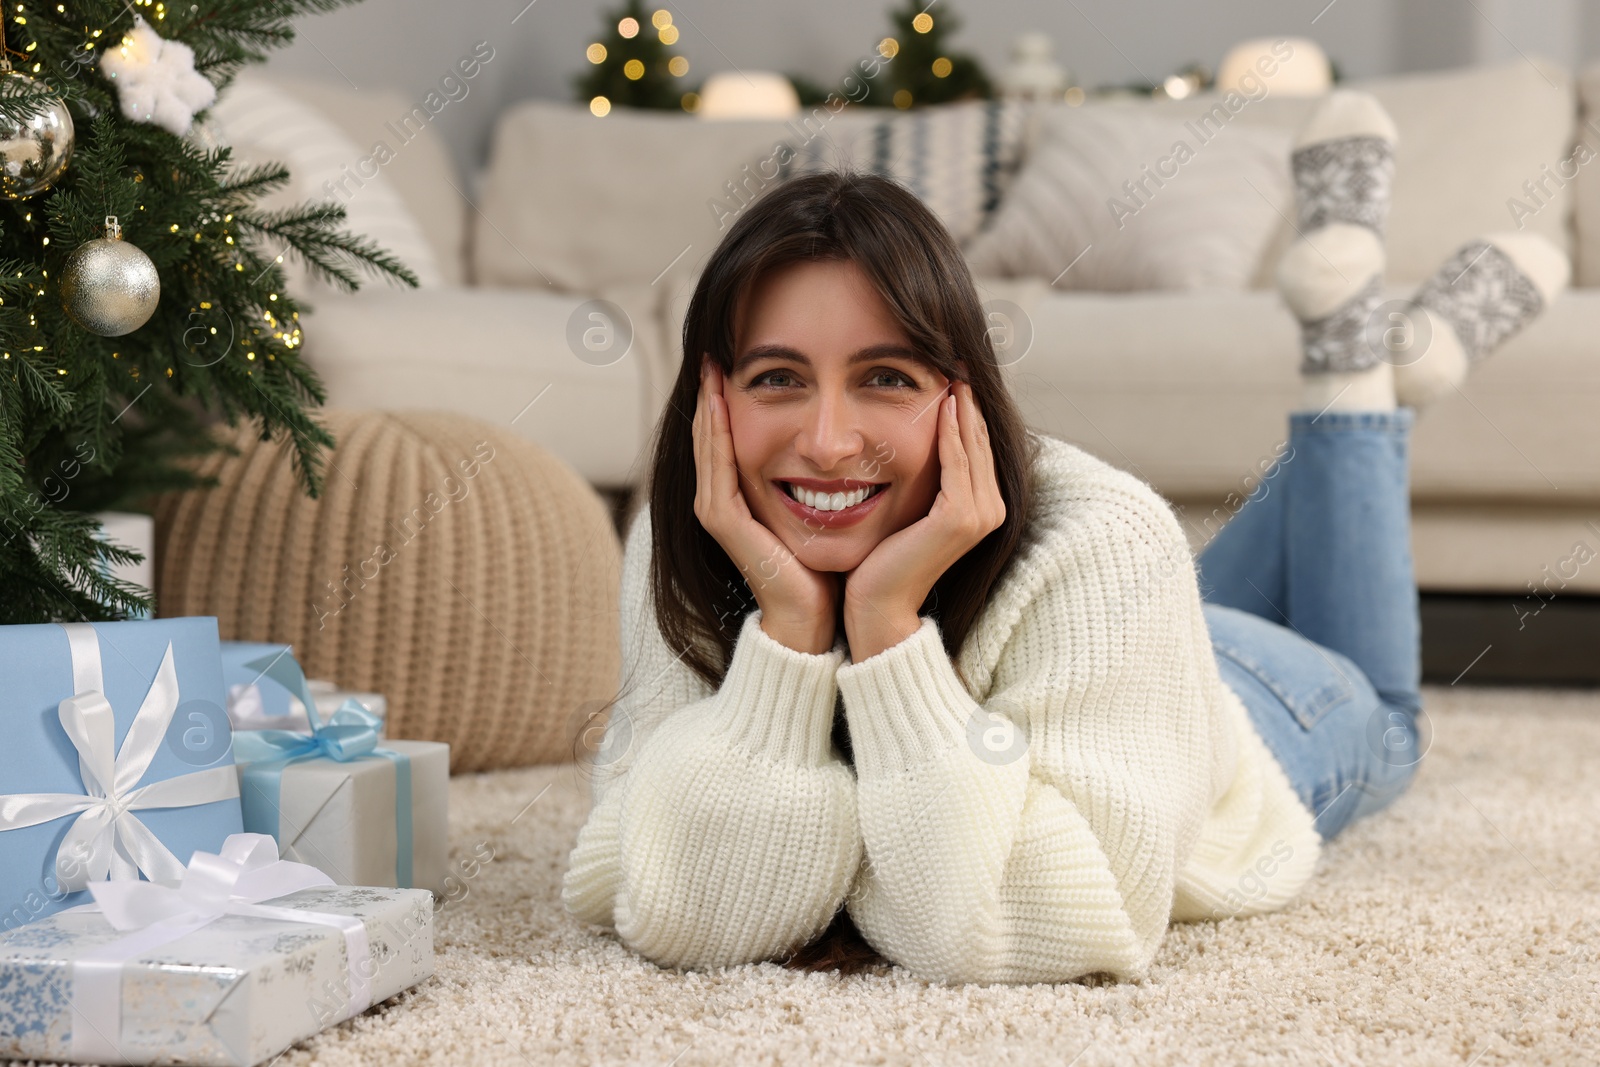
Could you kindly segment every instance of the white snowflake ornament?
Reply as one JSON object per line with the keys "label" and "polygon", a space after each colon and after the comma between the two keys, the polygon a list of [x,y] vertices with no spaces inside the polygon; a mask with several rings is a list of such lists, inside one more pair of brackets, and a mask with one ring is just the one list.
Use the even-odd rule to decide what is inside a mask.
{"label": "white snowflake ornament", "polygon": [[121,112],[130,120],[157,125],[181,137],[190,129],[194,114],[215,102],[216,86],[194,69],[194,50],[182,42],[164,39],[140,17],[136,16],[134,27],[123,39],[119,47],[109,50],[100,60],[100,70],[116,85]]}

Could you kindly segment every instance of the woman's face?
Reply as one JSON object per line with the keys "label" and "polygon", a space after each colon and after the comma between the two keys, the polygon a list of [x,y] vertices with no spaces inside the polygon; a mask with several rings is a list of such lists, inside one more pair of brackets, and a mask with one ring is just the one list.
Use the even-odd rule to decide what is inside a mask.
{"label": "woman's face", "polygon": [[908,338],[870,281],[851,260],[797,262],[766,274],[750,291],[738,315],[733,369],[723,384],[740,483],[751,511],[809,570],[852,572],[883,539],[926,516],[938,492],[940,472],[937,451],[938,401],[946,395],[950,380],[920,360]]}

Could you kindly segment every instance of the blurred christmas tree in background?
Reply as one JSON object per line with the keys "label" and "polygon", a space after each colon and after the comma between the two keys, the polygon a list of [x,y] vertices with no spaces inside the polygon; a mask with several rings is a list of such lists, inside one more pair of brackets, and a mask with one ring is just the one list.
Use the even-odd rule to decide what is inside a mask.
{"label": "blurred christmas tree in background", "polygon": [[902,108],[967,99],[989,99],[994,92],[989,78],[976,58],[949,50],[949,37],[962,25],[947,3],[940,6],[938,17],[922,9],[916,0],[907,0],[903,7],[888,12],[895,32],[878,43],[878,54],[891,62],[884,64],[871,94],[862,103],[871,106],[893,106]]}
{"label": "blurred christmas tree in background", "polygon": [[325,399],[319,379],[300,359],[299,305],[284,289],[283,257],[298,257],[314,276],[351,291],[365,271],[417,284],[411,272],[369,240],[343,231],[344,207],[331,202],[263,212],[257,199],[288,184],[288,171],[275,165],[238,168],[227,146],[207,147],[191,124],[240,69],[293,40],[293,18],[343,6],[351,0],[192,0],[169,7],[160,0],[67,0],[55,4],[6,4],[0,83],[0,623],[109,620],[149,611],[148,591],[107,574],[108,566],[138,558],[99,540],[94,510],[135,506],[154,492],[203,484],[184,461],[217,448],[207,423],[249,417],[270,437],[289,441],[303,486],[314,496],[321,487],[323,450],[335,442],[307,411]]}
{"label": "blurred christmas tree in background", "polygon": [[688,60],[671,49],[680,36],[669,11],[662,8],[647,14],[641,0],[628,0],[624,8],[604,15],[606,29],[599,39],[588,45],[585,55],[591,67],[573,78],[577,100],[588,104],[594,115],[603,116],[613,107],[694,110],[695,96],[681,80],[689,69]]}

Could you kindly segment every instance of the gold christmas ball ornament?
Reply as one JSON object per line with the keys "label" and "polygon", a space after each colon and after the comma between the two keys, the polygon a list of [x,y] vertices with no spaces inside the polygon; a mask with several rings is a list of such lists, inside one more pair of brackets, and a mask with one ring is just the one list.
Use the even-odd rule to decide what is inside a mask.
{"label": "gold christmas ball ornament", "polygon": [[107,216],[106,237],[90,240],[73,251],[66,261],[60,281],[60,292],[63,308],[72,320],[87,331],[103,336],[120,336],[136,330],[151,318],[159,302],[160,280],[155,265],[143,251],[121,238],[121,232],[115,216]]}
{"label": "gold christmas ball ornament", "polygon": [[[25,199],[48,190],[66,169],[73,150],[75,138],[73,122],[65,104],[59,98],[19,123],[0,115],[0,197],[12,200]],[[35,79],[12,69],[7,63],[0,66],[0,96],[13,96],[36,93],[40,85]]]}

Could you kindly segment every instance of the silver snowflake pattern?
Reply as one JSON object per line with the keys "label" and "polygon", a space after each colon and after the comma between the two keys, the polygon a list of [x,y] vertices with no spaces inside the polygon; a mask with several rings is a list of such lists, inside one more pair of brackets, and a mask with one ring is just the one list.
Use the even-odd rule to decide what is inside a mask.
{"label": "silver snowflake pattern", "polygon": [[1469,242],[1456,252],[1418,292],[1414,300],[1449,322],[1469,359],[1475,361],[1491,351],[1543,310],[1543,299],[1536,287],[1502,250],[1482,240]]}
{"label": "silver snowflake pattern", "polygon": [[1291,155],[1291,168],[1296,186],[1300,229],[1305,234],[1330,223],[1343,222],[1366,226],[1382,237],[1390,200],[1394,167],[1393,147],[1380,137],[1356,136],[1311,144],[1297,150]]}
{"label": "silver snowflake pattern", "polygon": [[1380,356],[1365,340],[1367,324],[1382,298],[1381,276],[1375,274],[1352,298],[1325,318],[1303,324],[1303,357],[1301,372],[1310,374],[1336,372],[1346,373],[1370,368],[1379,362]]}

